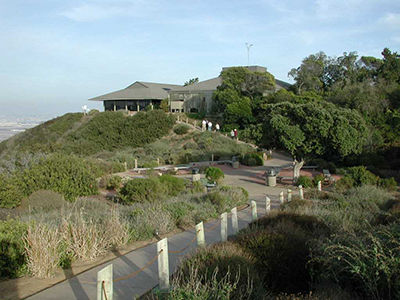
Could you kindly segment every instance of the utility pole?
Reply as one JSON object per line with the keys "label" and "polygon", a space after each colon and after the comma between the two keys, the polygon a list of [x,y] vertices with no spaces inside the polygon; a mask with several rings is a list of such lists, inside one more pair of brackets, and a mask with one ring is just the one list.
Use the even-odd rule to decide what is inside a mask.
{"label": "utility pole", "polygon": [[249,63],[249,57],[250,49],[253,45],[254,44],[245,43],[247,48],[247,54],[248,62],[248,66],[250,66]]}

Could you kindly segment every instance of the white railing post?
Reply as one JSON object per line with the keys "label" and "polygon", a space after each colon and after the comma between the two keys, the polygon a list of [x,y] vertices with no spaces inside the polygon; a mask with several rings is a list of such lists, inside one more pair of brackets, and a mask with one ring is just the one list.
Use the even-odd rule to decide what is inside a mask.
{"label": "white railing post", "polygon": [[[113,298],[113,265],[111,264],[101,270],[97,273],[97,300],[103,300],[107,299],[112,300]],[[106,293],[107,297],[105,295]]]}
{"label": "white railing post", "polygon": [[265,214],[268,215],[271,210],[271,201],[269,197],[266,197],[266,210]]}
{"label": "white railing post", "polygon": [[304,193],[303,186],[301,185],[299,185],[298,189],[299,187],[299,196],[301,200],[304,200]]}
{"label": "white railing post", "polygon": [[160,160],[161,159],[157,158],[157,165],[160,165]]}
{"label": "white railing post", "polygon": [[213,163],[214,159],[214,154],[212,154],[211,156],[211,160]]}
{"label": "white railing post", "polygon": [[138,161],[139,160],[135,159],[135,169],[139,168],[138,167]]}
{"label": "white railing post", "polygon": [[291,189],[287,189],[287,200],[289,203],[292,199],[292,190]]}
{"label": "white railing post", "polygon": [[164,238],[164,239],[158,242],[157,245],[157,253],[159,253],[158,260],[158,265],[159,285],[160,291],[169,291],[170,289],[169,276],[169,271],[168,250],[168,243],[167,238]]}
{"label": "white railing post", "polygon": [[238,231],[238,220],[237,213],[237,209],[236,207],[231,210],[232,215],[231,218],[233,231],[233,235],[237,235]]}
{"label": "white railing post", "polygon": [[285,203],[284,202],[284,195],[283,190],[279,195],[279,199],[281,204]]}
{"label": "white railing post", "polygon": [[227,222],[227,214],[226,212],[222,214],[221,215],[221,240],[222,242],[226,242],[227,240],[228,231]]}
{"label": "white railing post", "polygon": [[252,217],[252,221],[256,221],[258,217],[257,212],[257,205],[256,201],[252,200],[251,203]]}
{"label": "white railing post", "polygon": [[318,181],[318,191],[321,192],[322,190],[322,182],[320,181]]}
{"label": "white railing post", "polygon": [[195,228],[196,232],[197,242],[198,247],[203,247],[207,244],[205,242],[205,238],[203,222],[198,223]]}

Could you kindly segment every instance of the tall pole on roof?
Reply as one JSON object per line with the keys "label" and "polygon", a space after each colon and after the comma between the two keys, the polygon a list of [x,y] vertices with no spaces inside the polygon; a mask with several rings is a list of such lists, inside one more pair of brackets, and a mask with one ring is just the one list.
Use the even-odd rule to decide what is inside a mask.
{"label": "tall pole on roof", "polygon": [[249,63],[249,57],[250,49],[253,45],[254,44],[245,43],[247,48],[247,52],[248,64],[248,68],[250,66]]}

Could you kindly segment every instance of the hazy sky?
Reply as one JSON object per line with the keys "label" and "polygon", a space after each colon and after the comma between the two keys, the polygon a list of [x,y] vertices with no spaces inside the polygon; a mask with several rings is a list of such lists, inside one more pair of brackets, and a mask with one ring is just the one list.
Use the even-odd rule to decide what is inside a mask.
{"label": "hazy sky", "polygon": [[360,54],[378,57],[385,46],[398,53],[400,49],[400,0],[318,0],[314,1],[294,0],[203,1],[149,0],[90,0],[86,1],[32,0],[0,0],[0,103],[4,113],[24,115],[37,114],[57,115],[72,111],[79,111],[83,103],[92,108],[102,106],[86,99],[124,88],[137,80],[181,84],[190,78],[197,77],[203,80],[217,76],[223,66],[247,65],[247,53],[246,42],[254,44],[250,52],[250,64],[266,66],[276,78],[288,81],[287,73],[291,68],[299,66],[304,57],[321,50],[331,56],[340,56],[343,52],[356,51]]}

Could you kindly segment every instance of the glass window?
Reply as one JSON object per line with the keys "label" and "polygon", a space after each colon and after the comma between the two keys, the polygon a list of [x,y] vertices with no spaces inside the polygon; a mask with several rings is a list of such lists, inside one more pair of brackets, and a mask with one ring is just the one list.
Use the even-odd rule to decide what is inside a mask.
{"label": "glass window", "polygon": [[125,110],[125,101],[123,100],[121,101],[120,99],[119,101],[115,101],[116,108],[117,112],[119,110]]}
{"label": "glass window", "polygon": [[110,101],[109,99],[108,101],[104,101],[104,107],[105,111],[113,111],[114,109],[114,101],[112,100]]}

